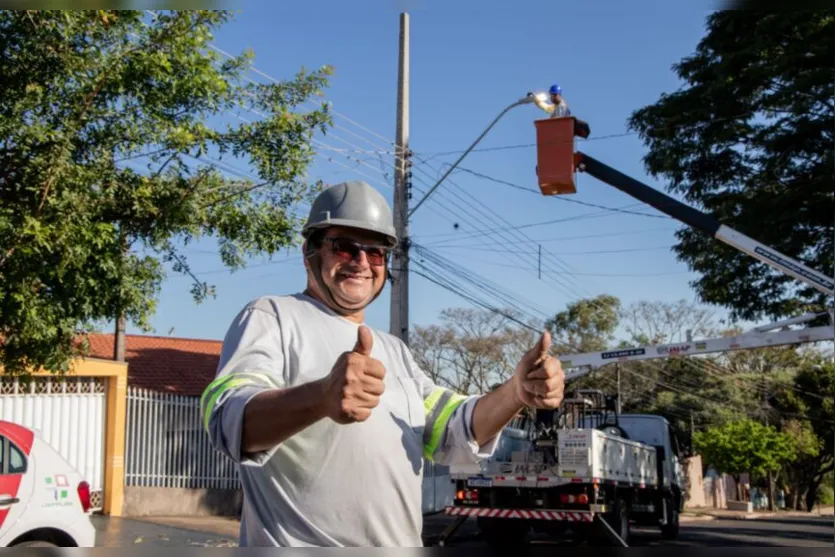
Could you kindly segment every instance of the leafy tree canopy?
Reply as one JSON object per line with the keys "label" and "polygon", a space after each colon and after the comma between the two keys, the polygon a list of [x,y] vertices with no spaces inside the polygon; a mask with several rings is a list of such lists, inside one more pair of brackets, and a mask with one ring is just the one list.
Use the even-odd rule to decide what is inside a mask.
{"label": "leafy tree canopy", "polygon": [[[0,15],[0,217],[0,363],[8,374],[42,367],[55,372],[66,369],[71,358],[85,348],[74,340],[94,322],[122,315],[147,330],[167,262],[178,272],[194,275],[176,245],[210,235],[220,241],[222,261],[231,268],[241,267],[248,255],[274,253],[296,242],[299,224],[293,208],[317,190],[304,177],[314,153],[310,143],[316,130],[324,132],[331,122],[327,106],[301,110],[327,83],[330,67],[311,72],[302,70],[291,80],[263,85],[245,80],[251,53],[228,60],[212,49],[213,32],[232,18],[230,12],[201,10],[161,12],[153,18],[141,11],[3,11]],[[259,177],[254,181],[228,177],[210,157],[247,163]],[[255,121],[230,125],[228,112],[245,108],[263,115]],[[195,279],[194,296],[199,301],[213,292],[210,286]]]}
{"label": "leafy tree canopy", "polygon": [[[637,131],[650,150],[644,160],[650,175],[667,181],[669,190],[728,225],[826,274],[833,273],[833,215],[835,211],[833,168],[833,122],[835,118],[835,81],[831,73],[835,52],[835,17],[831,11],[807,12],[720,11],[707,18],[707,32],[694,53],[672,67],[684,83],[680,89],[633,113],[628,126]],[[730,308],[732,318],[754,321],[765,315],[775,319],[804,310],[824,311],[830,302],[823,294],[729,246],[708,239],[702,233],[686,227],[677,233],[676,254],[701,277],[692,284],[704,301]]]}
{"label": "leafy tree canopy", "polygon": [[720,472],[729,474],[738,478],[740,474],[749,473],[756,478],[761,478],[769,472],[776,472],[786,463],[794,458],[795,448],[791,437],[778,431],[774,428],[749,419],[729,423],[698,432],[694,436],[694,447],[704,458],[706,462]]}

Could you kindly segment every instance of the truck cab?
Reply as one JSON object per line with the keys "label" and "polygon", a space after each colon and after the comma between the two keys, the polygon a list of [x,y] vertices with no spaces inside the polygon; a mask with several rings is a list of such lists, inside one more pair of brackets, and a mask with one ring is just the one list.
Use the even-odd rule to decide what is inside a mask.
{"label": "truck cab", "polygon": [[679,498],[683,490],[684,475],[681,460],[681,453],[679,445],[668,421],[663,417],[658,415],[638,414],[620,414],[618,421],[618,425],[627,436],[631,440],[656,447],[661,470],[660,475],[663,479],[662,484],[666,487],[678,491]]}

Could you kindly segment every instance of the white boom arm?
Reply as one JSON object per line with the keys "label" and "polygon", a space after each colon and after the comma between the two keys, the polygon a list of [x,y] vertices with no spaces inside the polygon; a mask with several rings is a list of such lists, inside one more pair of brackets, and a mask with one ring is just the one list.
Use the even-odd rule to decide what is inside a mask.
{"label": "white boom arm", "polygon": [[833,340],[832,325],[800,329],[788,329],[788,325],[805,322],[819,316],[819,314],[808,314],[757,328],[737,336],[715,338],[668,344],[643,346],[589,353],[567,354],[559,358],[566,373],[566,382],[587,375],[592,371],[605,365],[616,362],[636,361],[722,352],[803,343]]}

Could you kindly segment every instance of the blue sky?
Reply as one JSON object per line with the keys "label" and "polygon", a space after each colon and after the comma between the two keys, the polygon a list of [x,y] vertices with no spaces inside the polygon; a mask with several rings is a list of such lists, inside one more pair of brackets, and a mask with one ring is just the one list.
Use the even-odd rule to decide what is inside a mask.
{"label": "blue sky", "polygon": [[[276,79],[290,78],[303,66],[311,69],[330,63],[336,70],[325,96],[340,115],[334,120],[340,127],[320,139],[320,154],[309,174],[331,183],[353,178],[365,179],[391,200],[397,75],[398,13],[408,8],[411,19],[411,148],[415,152],[414,185],[425,192],[459,154],[438,154],[465,149],[503,108],[530,90],[545,90],[553,81],[561,84],[573,114],[591,123],[592,137],[577,148],[632,176],[659,188],[663,185],[647,178],[640,159],[647,151],[636,135],[624,135],[630,113],[680,86],[670,66],[693,51],[703,33],[707,7],[683,2],[566,2],[517,5],[499,1],[341,2],[330,0],[314,3],[249,1],[234,5],[242,12],[215,36],[215,46],[234,54],[253,48],[257,70]],[[579,175],[577,201],[656,215],[644,216],[600,210],[561,199],[547,198],[458,171],[415,214],[409,228],[414,240],[548,312],[558,312],[575,299],[608,292],[624,301],[695,299],[688,282],[694,278],[669,250],[678,223],[587,175]],[[223,271],[213,243],[208,240],[186,251],[194,270],[217,287],[217,298],[196,306],[191,297],[189,280],[173,274],[165,285],[153,323],[155,334],[221,340],[232,317],[250,300],[260,295],[293,293],[304,288],[304,273],[298,253],[276,256],[277,263],[252,262],[253,267],[233,274]],[[531,105],[509,111],[478,147],[490,150],[471,153],[460,165],[464,168],[536,191],[535,147],[496,149],[534,143],[534,120],[543,114]],[[435,323],[441,309],[470,303],[414,274],[411,280],[411,324]],[[510,231],[498,239],[474,236],[474,228],[533,224],[597,212],[596,216]],[[389,288],[368,312],[368,324],[388,331]],[[536,277],[539,243],[543,251],[543,280]],[[423,195],[415,190],[413,203]]]}

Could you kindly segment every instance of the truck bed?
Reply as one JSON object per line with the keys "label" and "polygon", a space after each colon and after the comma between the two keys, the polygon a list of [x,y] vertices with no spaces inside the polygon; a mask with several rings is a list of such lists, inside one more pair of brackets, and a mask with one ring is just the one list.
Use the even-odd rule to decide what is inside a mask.
{"label": "truck bed", "polygon": [[656,463],[656,451],[654,447],[612,435],[596,429],[567,429],[559,431],[557,442],[557,462],[547,462],[542,450],[533,451],[530,445],[524,450],[513,451],[510,459],[504,461],[490,459],[479,465],[451,467],[450,471],[452,480],[467,480],[470,487],[513,487],[548,488],[570,483],[610,483],[640,487],[655,485],[658,480],[658,471]]}

